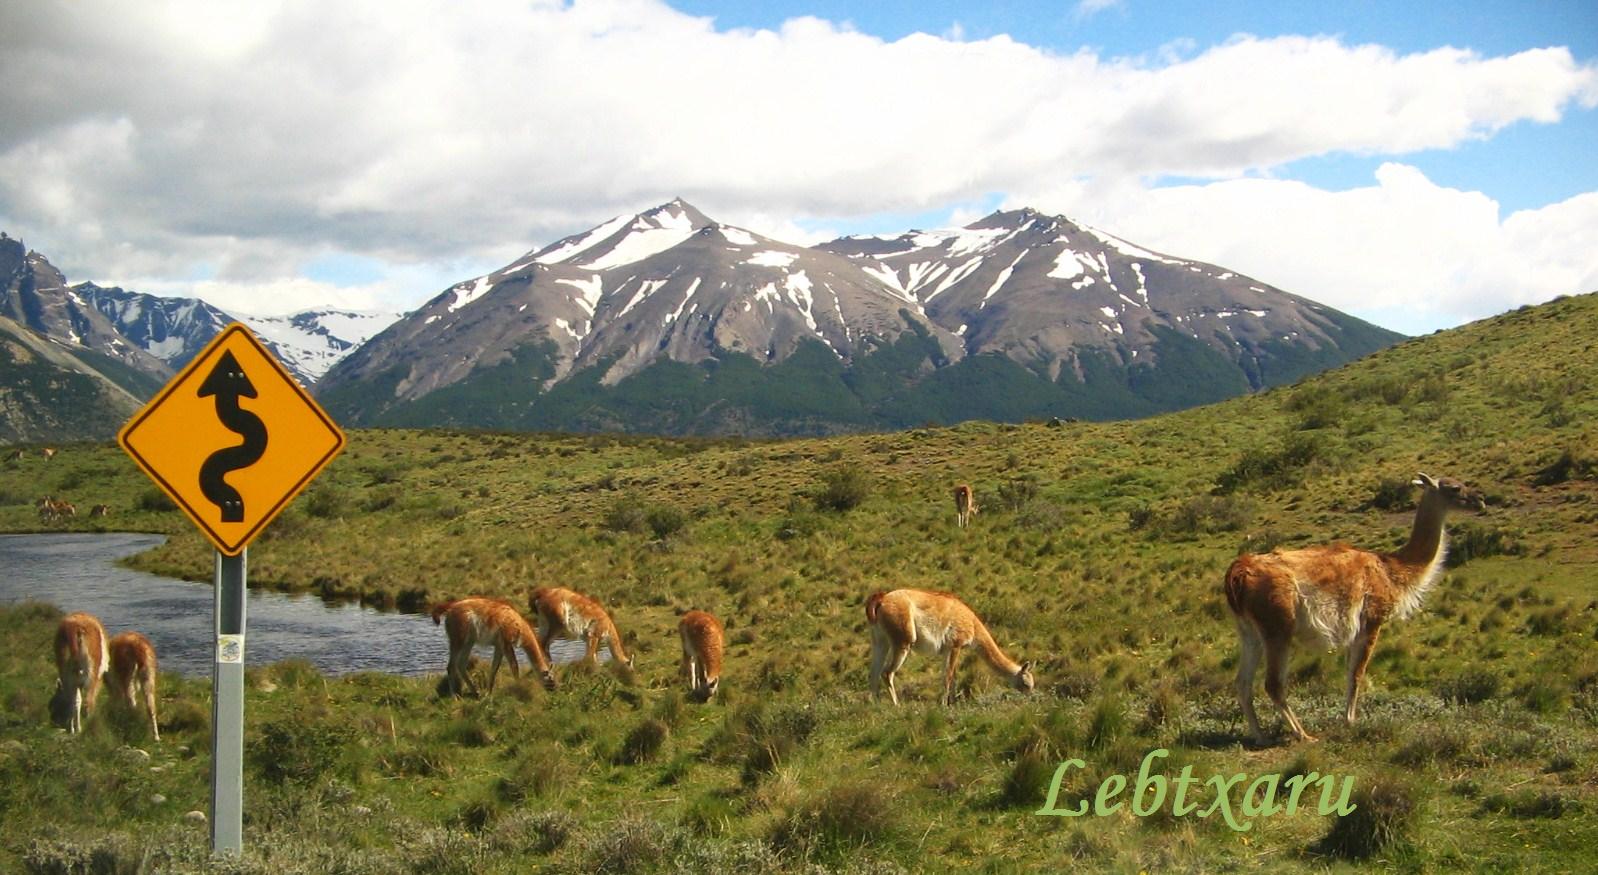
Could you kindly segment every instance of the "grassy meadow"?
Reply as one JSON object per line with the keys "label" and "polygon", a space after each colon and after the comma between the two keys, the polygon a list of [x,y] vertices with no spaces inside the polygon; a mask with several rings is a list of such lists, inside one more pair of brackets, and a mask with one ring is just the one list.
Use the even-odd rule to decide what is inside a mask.
{"label": "grassy meadow", "polygon": [[[0,871],[479,872],[1173,871],[1584,871],[1598,866],[1598,299],[1587,294],[1409,341],[1333,372],[1253,396],[1137,422],[984,424],[807,440],[764,441],[355,430],[345,453],[250,549],[250,584],[409,610],[468,594],[504,595],[524,607],[532,586],[567,585],[603,600],[638,656],[639,686],[573,667],[553,694],[524,679],[485,699],[439,699],[435,678],[324,677],[303,664],[248,669],[245,857],[208,864],[206,828],[184,814],[208,806],[209,679],[163,676],[161,743],[106,702],[80,738],[50,728],[52,606],[0,608]],[[1354,728],[1341,723],[1342,657],[1296,648],[1290,696],[1317,744],[1248,746],[1232,688],[1237,642],[1220,589],[1234,554],[1334,540],[1392,550],[1408,535],[1417,471],[1460,478],[1486,492],[1487,511],[1451,518],[1451,567],[1418,616],[1386,627]],[[144,570],[202,581],[212,573],[210,547],[113,445],[67,445],[55,459],[0,463],[0,532],[130,530],[171,533],[167,545],[129,560]],[[1242,833],[1213,816],[1037,817],[1057,763],[1082,759],[1060,787],[1063,808],[1166,748],[1165,773],[1353,775],[1356,813],[1342,819],[1309,811],[1258,818]],[[940,707],[941,662],[915,653],[899,676],[903,708],[869,701],[864,597],[899,586],[952,590],[973,606],[1011,657],[1036,661],[1037,692],[1022,697],[968,659],[954,706]],[[677,678],[676,616],[694,607],[724,618],[729,646],[720,697],[709,706],[686,702]],[[958,481],[974,485],[981,510],[970,529],[957,529],[949,489]],[[32,504],[47,493],[76,502],[78,518],[42,524]],[[1263,690],[1256,695],[1267,728],[1280,723]]]}

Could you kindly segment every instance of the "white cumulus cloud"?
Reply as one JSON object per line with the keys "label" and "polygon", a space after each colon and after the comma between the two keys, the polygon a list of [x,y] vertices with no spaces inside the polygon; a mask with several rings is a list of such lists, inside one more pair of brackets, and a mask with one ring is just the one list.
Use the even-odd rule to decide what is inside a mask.
{"label": "white cumulus cloud", "polygon": [[[514,0],[236,4],[182,0],[0,4],[0,225],[58,261],[72,278],[178,285],[198,272],[243,294],[251,285],[296,299],[318,292],[301,281],[306,264],[333,253],[389,264],[391,277],[362,287],[369,296],[392,294],[411,305],[447,286],[401,290],[403,279],[435,276],[449,265],[505,262],[538,245],[681,194],[716,217],[766,232],[797,232],[796,221],[846,224],[851,217],[925,211],[989,196],[1128,190],[1212,216],[1234,217],[1260,174],[1307,156],[1348,153],[1395,156],[1488,138],[1509,124],[1551,123],[1598,102],[1598,70],[1555,46],[1490,57],[1454,47],[1407,54],[1325,37],[1238,37],[1203,50],[1130,59],[1045,51],[1003,36],[968,42],[957,31],[888,41],[816,18],[792,19],[777,30],[725,30],[653,0]],[[1292,198],[1390,211],[1369,217],[1439,261],[1460,261],[1451,232],[1418,227],[1394,211],[1458,201],[1485,215],[1484,198],[1385,179],[1368,194],[1274,188],[1281,221],[1304,220],[1302,250],[1322,226]],[[1538,241],[1535,286],[1591,275],[1580,255],[1556,240]],[[1571,222],[1581,204],[1481,221],[1499,236]],[[1172,174],[1216,181],[1186,189],[1147,192],[1142,180]],[[1297,286],[1286,273],[1270,279],[1312,297],[1340,284],[1333,277]],[[1483,288],[1484,274],[1459,274],[1459,288]],[[1106,227],[1140,242],[1139,224]],[[1271,266],[1272,253],[1250,250],[1246,260]]]}

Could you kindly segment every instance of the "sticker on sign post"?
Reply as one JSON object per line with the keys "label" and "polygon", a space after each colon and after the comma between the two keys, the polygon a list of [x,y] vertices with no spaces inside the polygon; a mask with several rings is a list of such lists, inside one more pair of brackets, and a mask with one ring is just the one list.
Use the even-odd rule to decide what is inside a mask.
{"label": "sticker on sign post", "polygon": [[242,664],[244,653],[244,634],[218,634],[217,639],[217,662],[223,664]]}

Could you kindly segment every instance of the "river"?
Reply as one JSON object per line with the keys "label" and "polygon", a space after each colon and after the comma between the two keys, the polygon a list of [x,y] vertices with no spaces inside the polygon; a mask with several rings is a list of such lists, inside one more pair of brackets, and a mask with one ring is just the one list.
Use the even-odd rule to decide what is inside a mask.
{"label": "river", "polygon": [[[163,535],[114,533],[98,534],[0,535],[0,605],[32,600],[52,603],[64,612],[85,611],[97,616],[111,635],[134,629],[145,634],[156,648],[161,669],[195,677],[210,676],[214,656],[212,586],[149,574],[117,565],[117,560],[161,545]],[[443,671],[447,653],[444,631],[422,615],[383,612],[353,604],[329,604],[317,597],[251,590],[248,596],[246,623],[246,665],[261,665],[287,659],[305,659],[328,675],[373,671],[415,676]],[[581,644],[556,640],[551,648],[554,661],[567,662],[581,655]]]}

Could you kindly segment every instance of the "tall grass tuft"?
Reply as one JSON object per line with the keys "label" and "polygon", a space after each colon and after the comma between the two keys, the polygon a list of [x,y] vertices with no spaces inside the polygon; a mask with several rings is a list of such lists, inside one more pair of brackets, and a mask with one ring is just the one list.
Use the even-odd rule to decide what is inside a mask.
{"label": "tall grass tuft", "polygon": [[671,729],[666,722],[658,718],[648,717],[635,726],[626,736],[615,756],[617,764],[635,765],[652,760],[657,756],[669,737]]}
{"label": "tall grass tuft", "polygon": [[834,857],[845,852],[890,841],[902,828],[900,812],[892,790],[883,786],[879,782],[855,779],[843,781],[807,796],[773,826],[770,838],[775,847],[807,858],[813,856]]}
{"label": "tall grass tuft", "polygon": [[1328,833],[1311,847],[1311,851],[1329,856],[1354,860],[1364,860],[1412,842],[1421,802],[1417,789],[1405,780],[1391,774],[1379,773],[1357,784],[1351,797],[1355,809],[1349,815],[1337,817]]}

